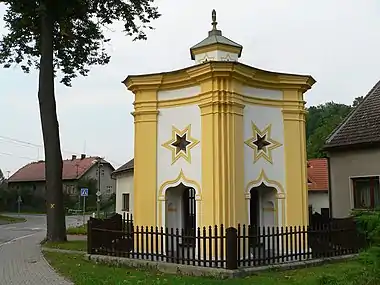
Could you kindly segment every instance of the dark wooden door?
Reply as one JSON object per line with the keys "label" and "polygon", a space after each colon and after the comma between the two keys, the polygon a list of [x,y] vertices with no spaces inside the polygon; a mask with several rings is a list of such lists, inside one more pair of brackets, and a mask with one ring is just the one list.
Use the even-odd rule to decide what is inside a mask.
{"label": "dark wooden door", "polygon": [[258,236],[260,232],[260,227],[259,229],[260,223],[260,219],[259,198],[259,193],[257,189],[254,188],[250,190],[251,199],[250,200],[250,216],[249,237],[250,235],[249,242],[250,246],[255,247],[256,247],[259,239],[256,237]]}
{"label": "dark wooden door", "polygon": [[195,193],[195,189],[193,188],[188,188],[186,189],[185,189],[183,194],[184,224],[184,231],[185,237],[183,237],[183,244],[185,245],[189,245],[194,246],[195,244],[196,228],[196,208]]}

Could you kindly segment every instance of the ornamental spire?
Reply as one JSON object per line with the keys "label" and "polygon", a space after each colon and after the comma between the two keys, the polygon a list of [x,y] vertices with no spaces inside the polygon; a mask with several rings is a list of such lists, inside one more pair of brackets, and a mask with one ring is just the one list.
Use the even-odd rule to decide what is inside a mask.
{"label": "ornamental spire", "polygon": [[213,30],[217,30],[217,27],[216,27],[218,23],[217,24],[216,17],[216,11],[214,8],[212,11],[212,22]]}

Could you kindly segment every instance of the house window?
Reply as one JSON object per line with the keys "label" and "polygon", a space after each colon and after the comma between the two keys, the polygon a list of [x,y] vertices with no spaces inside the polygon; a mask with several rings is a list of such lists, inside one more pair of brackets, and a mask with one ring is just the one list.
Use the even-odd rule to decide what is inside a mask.
{"label": "house window", "polygon": [[126,211],[129,212],[130,208],[130,195],[128,192],[127,194],[123,194],[122,197],[123,197],[122,202],[122,211]]}
{"label": "house window", "polygon": [[362,178],[356,178],[352,179],[353,185],[354,207],[356,209],[372,209],[380,207],[380,200],[379,181],[379,177],[364,177]]}
{"label": "house window", "polygon": [[110,186],[108,186],[107,185],[106,190],[108,194],[112,193],[112,188],[114,187]]}

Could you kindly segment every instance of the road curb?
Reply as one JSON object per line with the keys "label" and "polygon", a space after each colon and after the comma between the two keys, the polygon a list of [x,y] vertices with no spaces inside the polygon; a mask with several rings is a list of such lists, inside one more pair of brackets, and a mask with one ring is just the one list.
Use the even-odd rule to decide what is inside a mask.
{"label": "road curb", "polygon": [[69,254],[81,254],[85,255],[87,253],[84,251],[71,250],[61,249],[53,248],[43,247],[42,245],[41,249],[42,251],[53,252],[57,252]]}

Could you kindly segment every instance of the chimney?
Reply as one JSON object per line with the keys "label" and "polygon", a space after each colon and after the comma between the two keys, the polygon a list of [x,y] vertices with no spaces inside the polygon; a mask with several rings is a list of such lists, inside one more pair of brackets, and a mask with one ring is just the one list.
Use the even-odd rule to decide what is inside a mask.
{"label": "chimney", "polygon": [[81,159],[87,158],[86,157],[86,155],[85,154],[81,154]]}
{"label": "chimney", "polygon": [[76,155],[72,155],[72,160],[74,160],[78,157]]}

